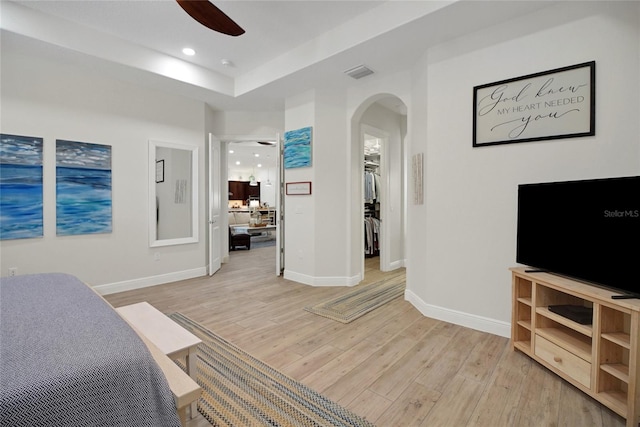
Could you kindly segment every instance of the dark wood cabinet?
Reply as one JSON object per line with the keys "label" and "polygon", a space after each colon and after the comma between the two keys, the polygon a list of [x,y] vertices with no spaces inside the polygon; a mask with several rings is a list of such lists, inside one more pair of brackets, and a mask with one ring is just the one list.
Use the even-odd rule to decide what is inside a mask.
{"label": "dark wood cabinet", "polygon": [[248,194],[247,199],[249,195],[250,196],[257,196],[259,200],[260,198],[260,184],[258,181],[256,186],[250,186],[247,182],[247,186],[246,188],[248,189],[246,194]]}
{"label": "dark wood cabinet", "polygon": [[239,200],[246,201],[251,196],[258,197],[260,200],[260,183],[256,186],[250,186],[248,181],[228,181],[229,195],[229,200]]}
{"label": "dark wood cabinet", "polygon": [[240,181],[228,181],[229,193],[229,200],[243,200],[245,192],[244,191],[244,182]]}

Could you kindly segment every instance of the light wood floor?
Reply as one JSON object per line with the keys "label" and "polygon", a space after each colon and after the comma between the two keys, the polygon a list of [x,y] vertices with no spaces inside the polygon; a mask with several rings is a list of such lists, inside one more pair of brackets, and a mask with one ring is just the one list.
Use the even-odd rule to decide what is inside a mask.
{"label": "light wood floor", "polygon": [[[180,312],[234,343],[251,354],[380,426],[624,426],[623,419],[520,353],[511,351],[508,339],[424,317],[407,302],[399,298],[349,324],[343,324],[305,312],[302,308],[343,292],[346,288],[328,287],[316,288],[277,278],[274,273],[274,248],[232,252],[230,259],[213,278],[200,278],[105,296],[115,307],[146,300],[164,313]],[[378,258],[367,260],[366,282],[378,280],[383,274],[376,270]],[[199,413],[187,426],[194,427],[210,425]]]}

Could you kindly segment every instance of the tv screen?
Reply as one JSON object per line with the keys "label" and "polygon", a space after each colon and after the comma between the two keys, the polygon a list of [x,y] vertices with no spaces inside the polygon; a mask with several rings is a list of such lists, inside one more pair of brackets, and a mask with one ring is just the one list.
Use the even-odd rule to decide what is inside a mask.
{"label": "tv screen", "polygon": [[519,185],[518,191],[517,262],[523,265],[611,288],[630,294],[640,295],[640,282],[637,266],[640,260],[640,176],[630,177]]}

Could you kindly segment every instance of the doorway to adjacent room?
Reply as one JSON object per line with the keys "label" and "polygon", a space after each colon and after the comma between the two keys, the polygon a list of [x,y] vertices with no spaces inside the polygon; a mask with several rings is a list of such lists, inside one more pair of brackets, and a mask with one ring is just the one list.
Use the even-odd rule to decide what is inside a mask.
{"label": "doorway to adjacent room", "polygon": [[[234,234],[246,235],[250,243],[246,245],[238,245],[237,250],[252,250],[264,248],[273,248],[274,267],[278,275],[283,268],[281,256],[284,246],[280,224],[281,201],[280,164],[280,149],[279,134],[269,137],[244,136],[226,137],[221,138],[225,146],[227,178],[226,206],[228,214],[229,238],[231,244]],[[229,257],[234,255],[234,245],[229,244]]]}

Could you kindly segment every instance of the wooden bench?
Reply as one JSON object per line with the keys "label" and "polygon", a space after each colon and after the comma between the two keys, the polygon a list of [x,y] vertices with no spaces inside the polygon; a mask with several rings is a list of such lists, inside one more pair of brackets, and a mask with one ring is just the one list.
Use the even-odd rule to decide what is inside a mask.
{"label": "wooden bench", "polygon": [[[187,416],[187,409],[190,405],[194,405],[201,394],[201,387],[172,360],[163,353],[150,341],[142,334],[136,330],[136,331],[147,346],[159,367],[163,371],[173,395],[179,417],[183,426],[186,426]],[[192,408],[191,416],[195,413]]]}
{"label": "wooden bench", "polygon": [[[181,421],[184,427],[187,419],[186,408],[191,406],[191,417],[195,416],[197,409],[196,402],[201,393],[201,388],[196,382],[196,347],[202,341],[174,322],[158,310],[146,302],[116,308],[117,312],[128,322],[146,344],[155,360],[163,371],[166,377],[173,394]],[[171,359],[182,358],[186,358],[187,374]]]}

